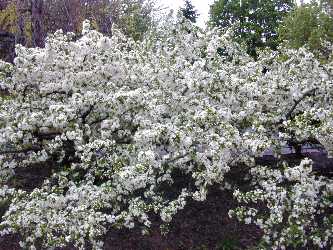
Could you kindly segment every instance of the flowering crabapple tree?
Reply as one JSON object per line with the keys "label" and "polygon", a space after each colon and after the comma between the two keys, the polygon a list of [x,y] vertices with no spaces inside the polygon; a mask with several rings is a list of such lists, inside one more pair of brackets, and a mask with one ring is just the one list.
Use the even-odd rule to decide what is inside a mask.
{"label": "flowering crabapple tree", "polygon": [[[292,146],[296,149],[307,141],[323,145],[328,152],[332,151],[333,109],[333,63],[322,65],[305,49],[287,50],[280,53],[265,51],[256,62],[237,44],[232,41],[232,31],[202,30],[185,21],[169,21],[149,33],[143,41],[134,42],[115,30],[111,39],[91,29],[86,20],[80,40],[73,41],[71,34],[64,34],[60,31],[48,37],[45,48],[26,48],[18,45],[15,65],[1,63],[1,83],[10,93],[1,99],[0,122],[0,199],[7,207],[0,224],[1,235],[20,234],[22,248],[28,249],[61,247],[70,244],[84,250],[88,243],[95,249],[103,249],[103,237],[110,228],[125,228],[141,227],[144,233],[149,231],[151,214],[158,214],[166,226],[190,198],[204,202],[210,186],[215,185],[232,190],[240,206],[230,211],[230,215],[244,222],[257,224],[263,231],[262,248],[273,249],[304,245],[323,247],[332,245],[332,180],[312,168],[312,161],[305,158],[293,164],[280,158],[283,146]],[[270,148],[279,159],[276,165],[261,165],[255,160]],[[40,173],[40,180],[29,184],[29,188],[18,184],[18,176],[28,172]],[[246,189],[234,180],[236,172],[236,178],[250,181]],[[186,182],[179,185],[176,176],[183,176]]]}

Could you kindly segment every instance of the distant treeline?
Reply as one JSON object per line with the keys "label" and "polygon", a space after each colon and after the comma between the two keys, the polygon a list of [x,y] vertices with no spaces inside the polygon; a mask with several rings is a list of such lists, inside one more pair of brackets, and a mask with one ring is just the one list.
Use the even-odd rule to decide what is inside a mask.
{"label": "distant treeline", "polygon": [[12,61],[14,57],[14,44],[20,44],[31,47],[43,47],[48,33],[52,33],[61,28],[65,32],[73,32],[80,35],[83,20],[87,19],[91,20],[93,27],[104,34],[111,35],[111,31],[112,25],[116,24],[125,34],[131,36],[136,40],[141,39],[143,33],[151,26],[153,21],[152,14],[155,7],[154,1],[146,0],[50,0],[46,1],[40,0],[8,0],[4,1],[0,1],[0,58],[7,61]]}

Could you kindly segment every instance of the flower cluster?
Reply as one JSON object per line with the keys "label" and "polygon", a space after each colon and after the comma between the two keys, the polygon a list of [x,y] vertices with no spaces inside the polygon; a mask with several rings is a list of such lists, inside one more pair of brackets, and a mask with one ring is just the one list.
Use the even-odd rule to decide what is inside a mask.
{"label": "flower cluster", "polygon": [[[259,226],[263,231],[264,235],[263,240],[263,245],[275,249],[286,249],[287,245],[295,248],[308,245],[319,248],[324,248],[332,246],[333,218],[330,212],[333,207],[332,199],[333,197],[333,181],[321,177],[317,177],[312,174],[312,161],[304,158],[298,166],[291,167],[284,164],[285,170],[273,170],[266,167],[258,167],[252,170],[252,174],[258,178],[256,182],[257,187],[254,191],[245,192],[235,191],[234,195],[237,199],[243,205],[229,212],[230,216],[234,216],[248,224],[252,222]],[[268,210],[260,210],[253,207],[253,204],[265,204]]]}
{"label": "flower cluster", "polygon": [[[231,40],[230,31],[202,30],[185,21],[169,21],[149,33],[143,41],[133,41],[114,29],[111,39],[91,29],[89,23],[85,21],[82,37],[74,41],[73,36],[59,31],[49,37],[44,48],[17,47],[14,66],[1,63],[0,84],[10,92],[0,98],[0,200],[10,204],[0,223],[0,235],[18,233],[22,239],[21,245],[26,248],[44,247],[49,248],[72,244],[81,249],[86,248],[87,240],[95,250],[103,247],[103,236],[111,226],[115,228],[140,226],[145,233],[151,224],[149,214],[156,213],[167,225],[178,210],[184,208],[188,199],[204,201],[211,185],[232,188],[224,178],[232,169],[250,169],[247,178],[252,178],[256,189],[243,196],[241,192],[234,193],[240,202],[263,201],[271,212],[268,220],[256,219],[260,211],[255,208],[236,210],[236,214],[247,223],[255,222],[264,229],[267,244],[278,246],[291,244],[290,234],[306,245],[308,241],[323,247],[332,243],[332,222],[328,216],[320,217],[331,204],[332,185],[329,179],[315,177],[305,161],[298,166],[282,164],[280,168],[256,167],[255,159],[271,148],[276,155],[281,155],[281,147],[316,141],[328,149],[333,148],[331,137],[333,126],[333,63],[322,65],[305,49],[263,53],[256,62],[249,57],[240,46]],[[39,180],[27,188],[19,184],[18,176],[29,170],[40,173]],[[325,230],[321,227],[317,217],[322,219]]]}

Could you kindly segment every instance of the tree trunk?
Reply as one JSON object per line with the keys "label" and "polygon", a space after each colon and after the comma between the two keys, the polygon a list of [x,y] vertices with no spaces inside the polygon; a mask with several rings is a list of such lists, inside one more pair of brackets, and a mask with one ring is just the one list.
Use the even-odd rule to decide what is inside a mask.
{"label": "tree trunk", "polygon": [[[7,32],[0,31],[0,59],[5,61],[8,62],[13,63],[13,62],[15,55],[15,35],[11,33]],[[0,86],[0,96],[2,92],[3,94],[3,91]]]}
{"label": "tree trunk", "polygon": [[17,24],[17,32],[15,38],[15,44],[19,44],[24,45],[26,44],[25,29],[25,15],[27,7],[26,5],[26,1],[24,0],[17,0],[16,3],[16,9],[18,17]]}
{"label": "tree trunk", "polygon": [[32,46],[35,47],[44,47],[44,40],[43,21],[43,0],[32,0],[31,5],[31,13],[32,33]]}

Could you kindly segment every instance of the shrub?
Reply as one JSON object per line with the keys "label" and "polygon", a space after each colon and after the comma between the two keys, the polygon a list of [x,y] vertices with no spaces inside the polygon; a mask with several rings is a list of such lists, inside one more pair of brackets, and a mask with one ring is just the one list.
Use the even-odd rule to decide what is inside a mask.
{"label": "shrub", "polygon": [[[276,155],[281,155],[281,146],[298,145],[310,140],[320,142],[329,150],[332,146],[332,86],[333,64],[322,65],[305,49],[285,51],[284,60],[277,54],[266,52],[255,63],[231,38],[230,31],[223,33],[215,29],[203,31],[187,22],[173,22],[169,21],[140,42],[129,40],[115,30],[111,39],[89,29],[89,22],[84,23],[82,38],[72,42],[70,33],[66,35],[59,31],[47,39],[45,48],[29,48],[18,46],[14,67],[1,64],[8,72],[1,80],[10,93],[10,98],[2,98],[0,115],[0,198],[9,204],[0,224],[1,235],[17,233],[22,237],[21,247],[33,249],[40,246],[49,248],[73,244],[83,250],[89,241],[95,250],[103,247],[102,237],[110,227],[118,228],[140,226],[144,233],[150,225],[150,213],[158,214],[167,225],[178,210],[184,208],[188,199],[204,201],[211,185],[230,186],[226,175],[232,171],[245,171],[254,184],[244,195],[234,191],[240,202],[246,201],[250,208],[240,206],[234,213],[247,223],[255,222],[264,229],[266,242],[269,246],[282,247],[292,243],[290,239],[283,239],[285,232],[298,231],[295,239],[303,244],[328,245],[332,243],[332,224],[325,210],[333,204],[327,200],[332,194],[332,181],[315,175],[308,161],[288,166],[282,162],[277,167],[257,166],[255,159],[270,147]],[[317,224],[309,223],[297,228],[294,222],[297,218],[316,219],[310,214],[322,214],[328,230],[321,236],[315,238]],[[251,204],[259,199],[266,203],[269,220],[262,223],[252,218],[260,215]],[[40,180],[29,183],[29,188],[18,184],[18,175],[37,170]],[[175,185],[175,173],[183,175],[188,182],[183,185]],[[280,215],[275,219],[271,216]]]}

